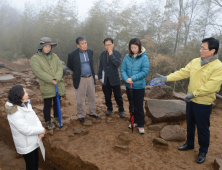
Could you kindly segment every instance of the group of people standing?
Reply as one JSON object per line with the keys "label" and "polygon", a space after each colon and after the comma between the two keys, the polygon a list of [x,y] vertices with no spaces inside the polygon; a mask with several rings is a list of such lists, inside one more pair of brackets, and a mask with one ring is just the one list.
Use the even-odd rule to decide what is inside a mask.
{"label": "group of people standing", "polygon": [[[222,64],[218,59],[217,53],[219,48],[219,41],[211,37],[203,40],[200,51],[201,57],[194,59],[183,68],[167,76],[160,75],[153,83],[164,83],[170,81],[176,81],[186,78],[190,78],[188,93],[185,98],[187,104],[186,108],[187,122],[187,140],[185,144],[177,149],[184,151],[190,149],[194,149],[195,128],[197,127],[198,136],[198,140],[200,147],[196,163],[204,163],[208,151],[210,135],[209,129],[210,123],[210,115],[212,108],[212,104],[216,97],[216,92],[218,92],[222,83]],[[120,70],[121,76],[125,83],[128,99],[133,92],[134,114],[134,122],[133,126],[138,128],[140,134],[144,134],[144,111],[143,107],[145,90],[146,83],[144,78],[148,75],[149,69],[149,62],[146,50],[141,44],[140,40],[136,38],[131,39],[128,46],[129,54],[126,55],[122,62],[122,54],[118,51],[114,50],[113,38],[106,38],[103,42],[106,49],[100,55],[98,73],[98,78],[102,83],[102,88],[104,93],[107,108],[106,115],[112,114],[113,108],[111,97],[113,91],[118,108],[119,114],[121,118],[125,117],[123,101],[121,94],[120,79],[118,68],[121,66]],[[46,131],[33,110],[25,88],[20,85],[15,85],[10,90],[8,96],[8,101],[5,106],[5,110],[7,114],[17,152],[23,155],[26,162],[26,170],[38,169],[38,139],[42,140]],[[38,51],[32,58],[31,65],[34,73],[39,80],[40,89],[44,102],[44,107],[43,111],[47,129],[53,129],[60,126],[58,118],[57,104],[55,86],[58,85],[58,92],[61,96],[65,94],[65,89],[63,77],[63,66],[58,56],[51,51],[57,44],[51,42],[51,38],[43,37],[37,47]],[[77,115],[80,122],[83,122],[86,115],[85,98],[87,97],[89,116],[96,118],[100,117],[96,114],[95,99],[95,74],[93,64],[93,51],[87,47],[87,40],[83,37],[77,37],[76,42],[78,48],[68,54],[67,66],[73,72],[72,77],[76,95],[77,107]],[[54,118],[53,120],[54,126],[51,122],[50,112],[53,101]],[[129,128],[132,128],[130,123]]]}
{"label": "group of people standing", "polygon": [[[95,113],[95,74],[93,66],[93,51],[87,47],[87,43],[85,37],[79,37],[75,40],[78,48],[70,53],[68,55],[67,65],[69,69],[73,71],[73,82],[76,94],[77,108],[77,115],[80,122],[83,122],[86,115],[85,106],[85,97],[87,97],[88,104],[89,110],[89,116],[96,118],[99,116]],[[129,84],[133,84],[133,90],[135,93],[134,97],[135,113],[135,126],[138,120],[138,128],[140,133],[144,133],[144,118],[143,101],[145,89],[145,78],[149,71],[149,61],[144,47],[142,47],[140,40],[136,38],[132,38],[129,44],[129,52],[124,59],[121,68],[121,73],[122,77],[125,82],[127,90],[129,90]],[[119,108],[119,114],[121,118],[125,117],[124,111],[123,100],[121,95],[120,78],[118,68],[121,64],[122,60],[122,54],[118,51],[114,50],[114,44],[112,38],[106,38],[103,42],[105,47],[105,51],[103,51],[100,55],[99,61],[98,78],[102,83],[102,87],[105,97],[106,104],[107,108],[106,115],[110,115],[113,111],[112,100],[111,102],[112,91],[114,94],[115,100]]]}
{"label": "group of people standing", "polygon": [[[20,85],[15,85],[9,90],[8,101],[5,106],[5,110],[8,114],[8,118],[17,152],[23,155],[26,162],[26,169],[38,169],[38,137],[41,141],[46,131],[39,119],[36,115],[31,106],[31,100],[29,100],[28,95],[24,87]],[[65,89],[63,77],[63,66],[58,56],[52,52],[52,48],[56,47],[57,43],[52,43],[50,38],[46,37],[40,38],[40,43],[37,47],[38,51],[31,59],[31,66],[34,73],[39,80],[40,90],[42,96],[44,100],[44,105],[43,112],[47,130],[50,130],[60,126],[58,116],[56,95],[55,84],[58,88],[58,92],[60,96],[65,95]],[[77,49],[68,54],[67,66],[73,73],[72,77],[75,90],[77,106],[77,115],[80,122],[83,122],[86,115],[85,99],[87,96],[88,110],[88,115],[96,118],[100,117],[96,114],[95,99],[95,74],[93,64],[93,51],[87,47],[87,43],[85,37],[79,37],[76,39]],[[134,126],[138,126],[139,133],[144,134],[144,118],[143,101],[145,90],[145,78],[149,71],[149,61],[144,47],[142,47],[140,40],[136,38],[132,38],[129,44],[129,52],[124,59],[121,68],[121,74],[126,86],[127,91],[127,95],[129,95],[129,84],[133,84],[134,104],[135,121]],[[120,85],[121,83],[118,69],[122,61],[122,54],[118,51],[114,50],[113,38],[106,38],[103,42],[106,50],[100,53],[98,74],[98,78],[102,83],[102,87],[104,94],[107,108],[106,115],[112,114],[113,108],[111,98],[113,92],[117,104],[119,108],[119,114],[121,118],[125,117],[123,102]],[[50,111],[53,102],[53,106],[54,118],[52,123],[51,121]]]}

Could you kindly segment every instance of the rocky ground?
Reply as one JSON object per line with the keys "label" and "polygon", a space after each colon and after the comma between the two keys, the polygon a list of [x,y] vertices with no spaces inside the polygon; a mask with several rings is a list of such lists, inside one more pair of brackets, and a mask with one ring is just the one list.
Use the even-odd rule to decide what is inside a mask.
{"label": "rocky ground", "polygon": [[[176,149],[186,141],[186,131],[184,94],[173,92],[172,88],[165,86],[155,86],[152,88],[147,87],[144,102],[145,117],[146,123],[144,135],[140,135],[136,127],[133,132],[128,128],[129,122],[129,107],[124,85],[122,87],[122,93],[126,117],[121,119],[118,114],[118,108],[113,97],[114,109],[114,113],[109,116],[104,115],[106,110],[103,92],[101,90],[101,85],[96,85],[96,112],[100,117],[96,119],[87,116],[83,124],[79,122],[76,116],[76,106],[75,91],[72,85],[71,75],[64,76],[66,88],[66,96],[62,98],[61,104],[62,116],[64,127],[60,129],[58,128],[52,131],[48,131],[43,141],[46,151],[46,161],[44,162],[40,156],[40,166],[42,170],[49,170],[53,169],[58,170],[121,170],[167,170],[178,169],[211,170],[220,168],[222,156],[222,147],[221,143],[222,137],[222,103],[218,98],[215,102],[211,117],[211,142],[206,162],[200,165],[195,162],[198,152],[198,143],[196,135],[195,149],[183,152]],[[0,65],[0,151],[0,169],[5,170],[20,170],[25,169],[25,164],[21,155],[16,154],[11,134],[6,115],[4,112],[4,104],[7,99],[8,90],[15,84],[21,84],[28,89],[29,95],[32,100],[33,109],[35,110],[43,125],[45,125],[42,111],[43,107],[43,101],[41,97],[38,85],[38,80],[33,74],[29,65],[24,66],[20,66],[0,59],[0,62],[4,63],[4,67]]]}

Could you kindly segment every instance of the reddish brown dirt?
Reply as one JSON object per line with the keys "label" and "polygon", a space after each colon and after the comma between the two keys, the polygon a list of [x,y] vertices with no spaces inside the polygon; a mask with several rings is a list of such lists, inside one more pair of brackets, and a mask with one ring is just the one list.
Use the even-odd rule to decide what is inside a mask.
{"label": "reddish brown dirt", "polygon": [[7,67],[10,67],[14,69],[15,71],[19,71],[26,70],[28,68],[30,68],[30,64],[28,64],[28,61],[25,66],[23,65],[16,64],[6,60],[0,57],[0,62],[5,63],[3,64]]}
{"label": "reddish brown dirt", "polygon": [[[90,162],[97,166],[99,169],[106,170],[131,170],[135,169],[140,170],[157,170],[161,169],[168,170],[177,169],[214,170],[213,164],[214,158],[221,158],[222,156],[221,152],[222,148],[220,144],[221,138],[222,121],[220,109],[214,109],[211,115],[211,143],[207,157],[206,162],[200,165],[195,162],[199,148],[196,135],[195,149],[190,151],[184,152],[178,151],[177,147],[181,145],[185,142],[168,142],[169,146],[168,149],[160,147],[153,146],[152,141],[154,138],[159,137],[159,132],[152,131],[147,129],[144,135],[140,135],[136,128],[132,134],[128,127],[129,123],[128,118],[119,119],[114,114],[108,117],[113,119],[113,123],[107,123],[107,119],[103,120],[100,117],[101,123],[95,123],[91,126],[85,126],[77,121],[72,121],[71,124],[67,125],[68,129],[64,132],[64,131],[55,130],[53,136],[49,135],[46,137],[51,141],[59,141],[58,143],[63,150],[68,152],[73,155],[78,154],[82,160]],[[73,87],[67,87],[67,101],[71,101],[72,105],[64,109],[64,114],[74,115],[76,114],[75,93]],[[128,145],[117,138],[123,132],[129,132],[133,138],[133,139]],[[78,134],[80,135],[69,136],[75,127],[86,128],[84,129],[89,132],[87,135]],[[102,91],[96,93],[96,100],[97,106],[104,103],[103,95]],[[177,124],[186,129],[186,125],[185,120],[181,122],[173,122],[168,124]],[[126,150],[114,147],[117,145],[121,145],[129,147]],[[100,110],[97,108],[97,113],[101,115],[105,111],[105,107]],[[128,104],[125,100],[124,104],[125,108],[128,108]],[[117,111],[116,103],[114,104],[115,111]]]}
{"label": "reddish brown dirt", "polygon": [[[133,134],[128,127],[129,123],[128,102],[125,94],[123,95],[126,117],[122,119],[118,117],[117,106],[113,97],[114,113],[107,117],[105,113],[106,110],[103,91],[96,91],[96,112],[100,115],[99,122],[93,122],[91,126],[85,126],[77,120],[70,120],[76,113],[76,106],[75,91],[70,80],[67,79],[66,96],[62,102],[62,111],[64,126],[61,130],[57,128],[53,132],[53,136],[49,133],[45,135],[44,142],[46,153],[46,161],[43,162],[40,154],[40,167],[45,170],[74,170],[92,170],[96,169],[107,170],[175,170],[179,169],[196,170],[214,170],[213,161],[217,158],[222,159],[222,147],[221,143],[222,137],[222,111],[217,107],[213,109],[211,116],[211,142],[206,162],[200,165],[195,162],[199,148],[196,134],[195,145],[195,149],[183,152],[176,149],[185,142],[168,142],[169,146],[166,148],[159,146],[154,146],[152,142],[154,138],[159,137],[159,131],[148,130],[145,126],[145,135],[140,135],[135,127]],[[17,170],[24,169],[25,164],[22,157],[16,158],[16,153],[14,149],[9,126],[1,103],[0,114],[0,168],[3,170]],[[40,109],[37,114],[44,125],[44,120],[42,111],[43,105],[39,90],[37,86],[32,88],[38,93],[30,98],[37,99],[33,104],[34,111]],[[124,132],[128,132],[132,138],[132,141],[128,143],[121,140],[117,137]],[[170,122],[165,124],[177,124],[186,129],[186,121],[179,122]],[[78,134],[73,134],[73,128],[83,128],[84,133]],[[86,121],[90,120],[95,121],[87,115]],[[5,90],[8,86],[1,86],[1,90]],[[122,148],[117,148],[116,145],[124,147]],[[5,101],[6,92],[3,96]]]}

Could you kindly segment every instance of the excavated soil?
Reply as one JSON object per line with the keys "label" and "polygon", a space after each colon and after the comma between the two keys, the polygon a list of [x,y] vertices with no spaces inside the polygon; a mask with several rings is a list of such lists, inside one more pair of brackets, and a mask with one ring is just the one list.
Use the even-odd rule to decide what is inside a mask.
{"label": "excavated soil", "polygon": [[[169,146],[154,145],[152,140],[160,136],[158,131],[149,130],[145,125],[145,135],[140,135],[135,127],[133,134],[129,127],[128,101],[125,93],[123,95],[126,118],[119,118],[117,105],[112,97],[114,108],[114,113],[109,116],[104,115],[106,110],[103,92],[101,91],[101,87],[97,86],[96,93],[96,112],[100,117],[97,119],[86,116],[84,125],[78,121],[76,115],[76,106],[75,91],[71,81],[71,76],[66,76],[66,97],[62,98],[61,106],[64,126],[62,129],[57,128],[53,131],[48,131],[43,140],[46,151],[46,160],[44,163],[40,151],[40,170],[128,170],[175,170],[179,169],[196,170],[214,170],[214,165],[213,163],[216,158],[222,159],[222,147],[221,143],[222,137],[222,110],[216,106],[213,110],[211,116],[211,123],[210,130],[211,134],[209,151],[205,163],[199,165],[195,162],[199,149],[197,134],[195,141],[195,149],[184,152],[176,149],[185,142],[172,142],[168,141]],[[6,115],[3,108],[6,98],[6,93],[8,88],[6,84],[1,85],[1,90],[5,92],[1,99],[4,101],[0,102],[1,107],[0,114],[0,168],[3,170],[20,170],[25,169],[25,163],[23,157],[16,153],[12,139],[11,134]],[[29,98],[33,99],[33,107],[44,126],[45,125],[42,111],[43,105],[38,86],[31,87],[35,94]],[[175,125],[179,125],[186,130],[186,121],[178,122],[166,122],[166,124]],[[128,136],[121,140],[119,135],[124,133]],[[0,73],[5,71],[0,69]]]}
{"label": "excavated soil", "polygon": [[[11,62],[0,57],[0,62],[4,63],[5,66],[8,67],[12,68],[17,71],[21,71],[26,70],[30,68],[30,65],[26,65],[24,68],[24,65],[21,65]],[[29,64],[27,63],[29,62],[25,63],[23,64]]]}

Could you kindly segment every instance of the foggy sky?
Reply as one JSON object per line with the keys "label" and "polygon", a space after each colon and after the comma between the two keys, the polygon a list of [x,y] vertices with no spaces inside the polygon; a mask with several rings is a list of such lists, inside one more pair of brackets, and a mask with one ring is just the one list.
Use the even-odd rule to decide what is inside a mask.
{"label": "foggy sky", "polygon": [[[93,2],[97,1],[95,0],[76,0],[77,7],[78,9],[79,19],[81,20],[85,18],[85,15],[87,15],[87,13],[92,6],[93,6]],[[39,3],[44,4],[46,4],[46,2],[49,4],[56,4],[57,1],[55,0],[8,0],[8,1],[12,7],[14,7],[20,10],[21,11],[23,11],[25,2],[29,1],[29,2],[37,4]],[[127,5],[128,2],[129,4],[129,0],[122,0],[123,4],[126,5]],[[141,3],[147,1],[145,0],[138,0],[135,2]]]}

